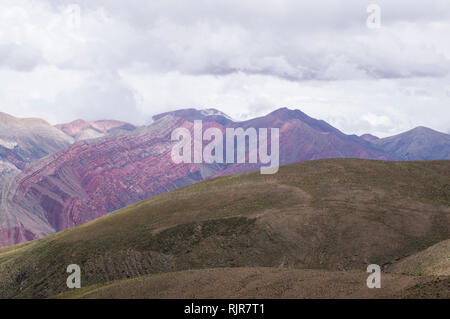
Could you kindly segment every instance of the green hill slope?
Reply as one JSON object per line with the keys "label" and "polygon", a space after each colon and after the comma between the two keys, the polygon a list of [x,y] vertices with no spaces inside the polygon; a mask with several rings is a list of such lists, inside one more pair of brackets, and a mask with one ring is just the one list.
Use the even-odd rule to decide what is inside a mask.
{"label": "green hill slope", "polygon": [[0,297],[50,297],[66,291],[67,265],[76,264],[81,266],[83,287],[117,280],[158,273],[221,267],[257,267],[319,269],[336,271],[365,270],[368,264],[386,265],[423,250],[450,237],[450,161],[404,162],[388,162],[346,159],[331,159],[292,164],[281,167],[279,173],[274,175],[262,175],[254,173],[223,177],[193,185],[146,200],[75,228],[29,243],[0,249]]}

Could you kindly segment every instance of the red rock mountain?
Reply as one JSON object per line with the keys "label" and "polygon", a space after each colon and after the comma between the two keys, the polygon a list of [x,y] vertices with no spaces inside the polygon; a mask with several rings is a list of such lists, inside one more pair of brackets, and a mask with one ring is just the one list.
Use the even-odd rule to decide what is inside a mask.
{"label": "red rock mountain", "polygon": [[217,165],[187,164],[178,165],[173,163],[170,156],[172,143],[170,137],[172,130],[181,126],[192,127],[192,123],[172,116],[167,116],[146,127],[141,127],[125,135],[120,135],[113,138],[102,138],[77,142],[70,147],[43,159],[26,169],[3,187],[3,200],[0,207],[0,246],[9,245],[47,235],[54,232],[72,227],[101,216],[109,212],[152,196],[200,181],[218,172]]}
{"label": "red rock mountain", "polygon": [[[171,159],[171,150],[174,143],[169,139],[174,128],[185,127],[192,131],[194,119],[203,120],[203,129],[213,126],[225,131],[225,127],[280,128],[280,164],[323,158],[344,157],[380,159],[390,159],[389,155],[377,149],[370,143],[355,135],[346,135],[323,121],[313,119],[300,111],[283,108],[262,117],[242,122],[236,122],[216,110],[199,111],[192,109],[166,113],[155,117],[155,122],[148,126],[140,127],[128,132],[79,142],[39,161],[28,167],[5,185],[0,208],[0,246],[10,245],[40,237],[78,225],[143,199],[215,176],[249,171],[259,169],[259,165],[251,164],[175,164]],[[71,133],[76,135],[81,129],[72,129]]]}

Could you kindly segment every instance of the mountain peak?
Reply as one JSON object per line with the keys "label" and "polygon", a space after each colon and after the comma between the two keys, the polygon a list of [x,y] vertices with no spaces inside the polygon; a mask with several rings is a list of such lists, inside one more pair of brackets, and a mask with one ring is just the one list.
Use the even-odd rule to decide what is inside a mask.
{"label": "mountain peak", "polygon": [[100,120],[93,122],[89,122],[82,119],[78,119],[68,123],[55,125],[56,128],[68,135],[78,140],[88,139],[100,137],[113,131],[120,129],[128,131],[134,130],[136,127],[133,125],[125,122],[114,120]]}
{"label": "mountain peak", "polygon": [[337,129],[329,124],[325,121],[316,119],[309,116],[303,112],[298,109],[290,109],[286,107],[282,107],[270,113],[265,117],[274,119],[281,121],[286,122],[294,120],[298,120],[321,132],[328,132],[328,133],[332,132],[336,134],[344,134]]}
{"label": "mountain peak", "polygon": [[415,133],[424,134],[429,133],[436,134],[434,133],[442,134],[446,134],[441,132],[440,132],[424,126],[418,126],[414,128],[407,132],[406,133],[410,132],[411,133]]}
{"label": "mountain peak", "polygon": [[6,113],[2,112],[0,112],[0,120],[11,119],[15,118],[14,117]]}
{"label": "mountain peak", "polygon": [[235,122],[233,119],[224,113],[214,108],[200,109],[200,110],[193,108],[186,108],[188,109],[183,109],[161,113],[153,116],[153,120],[155,121],[169,115],[182,118],[188,121],[201,120],[206,120],[211,119],[223,124],[227,122]]}
{"label": "mountain peak", "polygon": [[46,126],[46,127],[50,125],[48,122],[40,118],[19,118],[3,112],[0,112],[0,122],[4,125],[24,125],[29,127],[30,126]]}
{"label": "mountain peak", "polygon": [[270,113],[268,116],[273,116],[278,118],[281,120],[286,120],[295,118],[299,119],[304,120],[310,117],[301,111],[297,109],[290,109],[286,107],[282,107]]}
{"label": "mountain peak", "polygon": [[374,141],[375,145],[394,155],[395,158],[399,160],[427,160],[450,159],[450,135],[422,126],[419,126],[406,132]]}

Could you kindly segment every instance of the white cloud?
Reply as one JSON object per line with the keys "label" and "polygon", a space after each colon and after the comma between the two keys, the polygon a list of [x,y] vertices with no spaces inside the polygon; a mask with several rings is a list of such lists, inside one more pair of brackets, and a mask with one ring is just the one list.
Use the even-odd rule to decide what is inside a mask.
{"label": "white cloud", "polygon": [[40,115],[55,123],[76,118],[91,119],[109,117],[142,123],[152,114],[180,107],[215,107],[237,118],[260,115],[281,106],[298,107],[311,115],[325,119],[349,133],[366,131],[383,135],[409,128],[414,125],[426,125],[446,132],[449,128],[450,48],[450,4],[447,0],[425,1],[377,1],[382,10],[381,29],[369,29],[366,25],[368,3],[352,0],[341,3],[329,0],[306,2],[290,0],[209,1],[205,0],[182,2],[172,0],[160,1],[119,0],[79,1],[68,0],[40,2],[3,0],[0,7],[0,79],[8,80],[7,89],[0,93],[1,110],[23,116]]}
{"label": "white cloud", "polygon": [[31,71],[37,66],[45,63],[45,62],[41,55],[40,51],[28,45],[21,45],[10,43],[12,44],[0,44],[0,67],[7,68],[14,70],[21,71]]}
{"label": "white cloud", "polygon": [[390,118],[384,115],[377,115],[372,113],[368,113],[368,114],[363,115],[362,120],[363,120],[367,121],[370,125],[375,126],[388,126],[392,125]]}

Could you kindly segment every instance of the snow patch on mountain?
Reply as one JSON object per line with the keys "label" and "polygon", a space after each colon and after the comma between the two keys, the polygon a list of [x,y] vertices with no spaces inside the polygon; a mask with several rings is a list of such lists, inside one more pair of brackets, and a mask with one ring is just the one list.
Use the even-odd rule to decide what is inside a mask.
{"label": "snow patch on mountain", "polygon": [[238,122],[226,114],[216,109],[211,108],[209,109],[204,109],[200,110],[200,113],[204,116],[221,116],[226,118],[234,122]]}
{"label": "snow patch on mountain", "polygon": [[15,148],[15,147],[19,145],[16,142],[4,140],[5,139],[0,138],[0,146],[4,147],[11,150]]}

